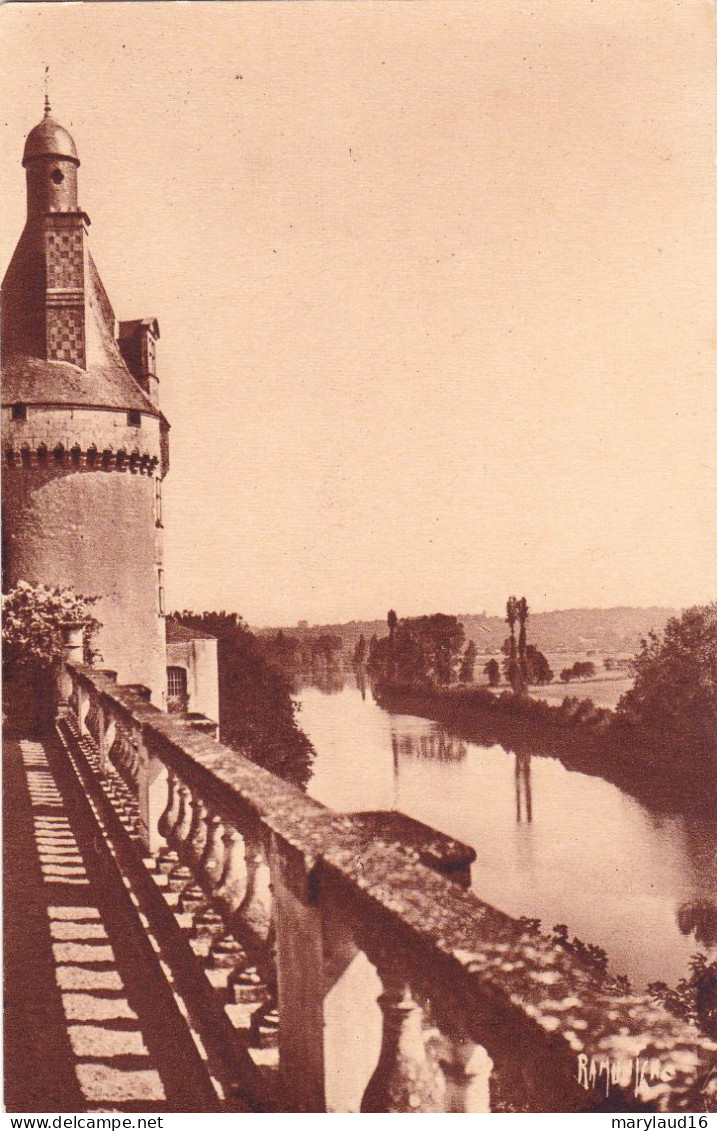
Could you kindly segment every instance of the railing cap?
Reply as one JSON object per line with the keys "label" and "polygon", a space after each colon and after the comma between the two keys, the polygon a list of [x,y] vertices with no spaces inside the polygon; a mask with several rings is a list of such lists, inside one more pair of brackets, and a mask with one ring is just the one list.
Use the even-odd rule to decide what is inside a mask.
{"label": "railing cap", "polygon": [[505,1033],[521,1031],[530,1047],[530,1034],[557,1058],[562,1073],[573,1073],[578,1052],[618,1059],[629,1045],[633,1055],[653,1056],[676,1072],[670,1086],[672,1097],[686,1092],[716,1057],[717,1044],[698,1032],[694,1025],[675,1018],[645,995],[617,993],[604,986],[580,961],[549,938],[491,906],[430,869],[392,842],[369,834],[386,815],[339,815],[234,751],[155,708],[127,689],[117,687],[107,675],[73,663],[69,673],[94,689],[105,706],[117,709],[141,727],[145,745],[242,832],[248,822],[257,822],[289,849],[317,881],[312,888],[327,900],[326,912],[347,916],[370,960],[378,964],[400,960],[409,982],[431,998],[434,1011],[479,1040],[488,1016],[497,1018]]}

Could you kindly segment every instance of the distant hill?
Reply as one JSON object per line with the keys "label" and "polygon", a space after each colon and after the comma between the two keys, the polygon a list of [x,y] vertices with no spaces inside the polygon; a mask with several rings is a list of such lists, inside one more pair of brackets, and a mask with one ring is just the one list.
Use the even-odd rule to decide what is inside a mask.
{"label": "distant hill", "polygon": [[[635,653],[642,637],[652,630],[661,631],[671,616],[679,615],[679,610],[659,607],[639,608],[619,607],[610,609],[582,608],[531,614],[528,623],[528,640],[546,652],[584,652]],[[281,626],[281,630],[294,636],[305,634],[312,636],[327,634],[341,637],[345,650],[351,654],[361,634],[368,640],[374,635],[387,635],[386,619],[373,621],[354,621],[343,624],[309,625],[305,622],[292,626]],[[468,637],[474,640],[480,654],[499,650],[509,630],[502,617],[471,614],[458,614]],[[279,627],[255,630],[259,636],[279,632]]]}

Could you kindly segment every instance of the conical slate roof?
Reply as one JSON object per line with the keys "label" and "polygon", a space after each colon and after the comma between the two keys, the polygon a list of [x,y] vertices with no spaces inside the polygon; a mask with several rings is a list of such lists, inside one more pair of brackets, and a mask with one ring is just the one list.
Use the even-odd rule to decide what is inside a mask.
{"label": "conical slate roof", "polygon": [[[6,273],[1,290],[2,324],[2,404],[76,405],[120,409],[138,409],[145,414],[161,416],[160,412],[130,371],[120,351],[116,336],[115,314],[89,250],[84,245],[82,278],[84,366],[48,358],[46,339],[47,279],[44,226],[49,217],[38,215],[29,217]],[[79,165],[75,144],[70,134],[50,114],[48,105],[43,121],[31,130],[24,147],[23,166],[46,156],[68,159]],[[85,216],[78,212],[70,215]]]}
{"label": "conical slate roof", "polygon": [[8,269],[2,288],[2,404],[63,404],[139,410],[154,417],[161,414],[127,368],[115,338],[115,315],[92,257],[88,254],[88,267],[85,283],[85,328],[87,361],[85,369],[67,362],[47,360],[43,355],[42,336],[44,332],[44,261],[39,249],[37,232],[26,228]]}

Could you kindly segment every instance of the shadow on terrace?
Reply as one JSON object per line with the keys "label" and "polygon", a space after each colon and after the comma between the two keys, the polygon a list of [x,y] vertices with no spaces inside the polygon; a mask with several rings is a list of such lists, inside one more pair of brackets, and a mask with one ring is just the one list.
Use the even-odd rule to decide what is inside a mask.
{"label": "shadow on terrace", "polygon": [[36,739],[10,734],[5,739],[6,1103],[9,1111],[281,1111],[446,1112],[615,1110],[698,1111],[706,1108],[705,1084],[717,1046],[646,997],[606,990],[581,963],[542,934],[484,904],[465,887],[470,850],[427,828],[391,815],[338,815],[181,720],[152,708],[141,690],[118,687],[112,674],[82,666],[69,646],[59,681],[57,720]]}

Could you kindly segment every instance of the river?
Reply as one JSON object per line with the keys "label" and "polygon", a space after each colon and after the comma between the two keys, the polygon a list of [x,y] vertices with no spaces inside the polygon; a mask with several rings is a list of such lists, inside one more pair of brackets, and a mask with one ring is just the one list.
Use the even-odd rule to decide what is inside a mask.
{"label": "river", "polygon": [[413,716],[389,713],[374,702],[369,688],[363,695],[352,678],[330,695],[314,687],[301,688],[299,723],[313,743],[317,755],[308,793],[339,811],[397,809],[473,846],[478,857],[472,868],[473,888],[478,897],[511,914],[540,918],[545,929],[564,922],[572,934],[606,949],[613,974],[627,974],[636,989],[658,979],[673,985],[686,973],[690,956],[715,940],[714,833],[706,817],[656,813],[607,781],[567,769],[552,757],[521,758],[499,746],[485,747],[453,735],[441,724]]}

